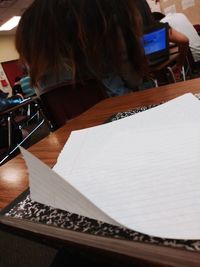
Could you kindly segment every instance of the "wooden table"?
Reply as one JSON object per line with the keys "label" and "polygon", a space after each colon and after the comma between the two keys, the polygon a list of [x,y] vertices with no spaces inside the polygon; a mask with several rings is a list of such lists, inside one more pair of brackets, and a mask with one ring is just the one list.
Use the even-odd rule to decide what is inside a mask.
{"label": "wooden table", "polygon": [[[169,100],[188,92],[195,93],[200,93],[200,78],[178,83],[177,83],[130,94],[124,96],[107,99],[99,103],[78,117],[70,121],[64,126],[41,141],[30,148],[29,151],[31,152],[51,167],[55,164],[57,157],[69,136],[71,131],[104,123],[109,117],[118,112],[123,111],[137,107],[153,104],[159,104],[160,102]],[[61,229],[56,229],[60,234],[62,236],[67,235],[66,239],[71,241],[85,244],[104,249],[106,249],[127,255],[133,258],[143,260],[153,265],[143,265],[146,266],[188,266],[200,266],[200,255],[199,253],[180,250],[142,243],[122,241],[118,245],[118,241],[106,240],[100,240],[103,238],[94,237],[94,241],[87,241],[78,233],[73,234],[69,231]],[[13,200],[28,187],[28,176],[27,169],[23,160],[20,155],[0,167],[0,208],[2,209]],[[41,232],[45,234],[45,230],[41,225]]]}

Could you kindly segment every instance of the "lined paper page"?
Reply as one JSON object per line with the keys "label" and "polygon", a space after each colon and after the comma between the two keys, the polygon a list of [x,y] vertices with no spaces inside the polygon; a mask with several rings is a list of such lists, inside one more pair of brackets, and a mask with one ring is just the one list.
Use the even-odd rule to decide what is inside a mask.
{"label": "lined paper page", "polygon": [[57,208],[92,218],[97,219],[116,225],[119,224],[113,220],[103,212],[99,209],[77,190],[56,173],[29,152],[21,147],[20,149],[23,156],[26,162],[29,172],[29,180],[31,199],[40,203]]}
{"label": "lined paper page", "polygon": [[[151,235],[172,238],[193,239],[200,238],[200,229],[199,225],[200,213],[200,163],[200,125],[199,121],[200,115],[200,107],[199,102],[192,94],[188,94],[155,108],[109,124],[79,131],[73,132],[62,152],[54,169],[106,213],[110,215],[114,220],[127,227]],[[70,161],[72,146],[77,143],[76,157]]]}

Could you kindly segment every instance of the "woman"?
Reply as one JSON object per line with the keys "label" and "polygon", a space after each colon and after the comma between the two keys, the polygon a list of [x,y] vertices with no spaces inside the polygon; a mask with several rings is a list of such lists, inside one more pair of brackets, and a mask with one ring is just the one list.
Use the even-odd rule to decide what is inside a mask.
{"label": "woman", "polygon": [[23,96],[23,92],[22,88],[20,84],[20,81],[21,77],[17,76],[15,79],[14,85],[12,89],[12,95],[14,96],[18,94],[21,94],[19,95]]}
{"label": "woman", "polygon": [[44,93],[47,88],[57,83],[72,79],[74,81],[90,77],[94,77],[101,80],[106,86],[109,96],[118,95],[129,92],[137,88],[145,71],[145,63],[143,51],[140,41],[141,34],[140,23],[138,23],[139,14],[136,9],[134,1],[130,0],[35,0],[31,6],[24,13],[19,24],[16,35],[16,46],[21,58],[29,68],[32,85],[40,88],[39,94]]}
{"label": "woman", "polygon": [[[182,33],[174,29],[175,28],[169,26],[169,41],[176,44],[179,48],[179,51],[180,55],[179,60],[177,63],[177,70],[174,69],[174,71],[176,71],[180,72],[185,61],[188,49],[189,41],[189,39]],[[142,19],[143,30],[144,32],[149,28],[154,25],[162,22],[157,21],[154,17],[154,13],[152,13],[150,8],[146,0],[134,0],[138,10],[141,15]],[[158,2],[160,1],[156,1],[156,3]]]}
{"label": "woman", "polygon": [[193,58],[195,62],[200,62],[200,37],[192,24],[186,16],[182,13],[171,13],[165,16],[165,15],[159,12],[154,12],[153,14],[155,18],[156,19],[162,22],[166,23],[166,22],[172,27],[181,33],[184,33],[185,37],[186,35],[189,41],[189,45]]}

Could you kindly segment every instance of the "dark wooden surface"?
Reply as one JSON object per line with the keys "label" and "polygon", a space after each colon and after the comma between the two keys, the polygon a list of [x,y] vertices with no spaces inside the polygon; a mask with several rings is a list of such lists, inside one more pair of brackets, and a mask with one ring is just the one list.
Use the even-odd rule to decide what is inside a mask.
{"label": "dark wooden surface", "polygon": [[[58,155],[66,141],[71,131],[104,123],[109,117],[118,112],[151,104],[159,104],[160,102],[169,100],[188,92],[195,93],[200,93],[200,78],[196,79],[169,85],[123,96],[107,99],[99,103],[78,117],[68,122],[65,126],[61,128],[30,148],[29,150],[44,162],[51,167],[55,164]],[[49,235],[49,233],[69,242],[85,245],[102,249],[107,251],[111,251],[128,256],[134,259],[144,261],[148,263],[146,266],[163,266],[184,267],[200,266],[200,253],[187,251],[180,249],[169,248],[141,243],[125,241],[117,241],[114,239],[105,240],[99,237],[78,233],[78,235],[72,231],[67,231],[60,229],[49,230],[39,225],[35,231],[36,224],[30,223],[32,225],[24,225],[17,221],[8,222],[11,226],[14,224],[24,229],[29,229],[33,226],[32,230],[44,235]],[[15,158],[4,165],[0,167],[0,208],[2,209],[13,200],[28,187],[28,176],[27,169],[23,160],[20,155]],[[0,218],[0,222],[4,222],[4,218]]]}
{"label": "dark wooden surface", "polygon": [[[44,242],[48,245],[56,247],[58,246],[71,247],[77,251],[85,252],[90,255],[95,255],[95,253],[102,254],[102,257],[110,256],[108,260],[112,262],[112,258],[117,258],[124,263],[123,267],[176,267],[200,267],[200,253],[188,251],[188,250],[156,245],[143,242],[130,241],[114,238],[105,237],[78,232],[48,225],[10,217],[0,216],[0,228],[4,230],[13,232],[37,241]],[[101,265],[104,266],[114,266],[118,267],[118,265]]]}

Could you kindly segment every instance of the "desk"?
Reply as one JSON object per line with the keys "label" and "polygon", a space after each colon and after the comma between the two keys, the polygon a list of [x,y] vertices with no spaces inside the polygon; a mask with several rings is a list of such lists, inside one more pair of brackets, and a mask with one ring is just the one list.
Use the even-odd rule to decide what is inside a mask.
{"label": "desk", "polygon": [[[169,59],[166,60],[159,64],[158,64],[151,66],[150,67],[150,73],[152,73],[154,79],[156,80],[158,79],[160,75],[164,76],[167,81],[168,77],[167,79],[167,73],[170,75],[172,82],[176,82],[176,79],[171,69],[171,66],[175,64],[178,60],[180,56],[180,54],[178,50],[178,46],[177,46],[170,48],[169,55]],[[185,81],[185,74],[183,74],[183,78]],[[182,71],[184,72],[184,68]]]}
{"label": "desk", "polygon": [[[52,168],[55,163],[58,155],[70,134],[71,131],[104,123],[109,118],[115,113],[142,106],[153,104],[157,104],[174,98],[187,92],[200,93],[200,78],[196,79],[151,89],[144,91],[107,99],[102,101],[78,117],[70,121],[64,126],[41,141],[30,148],[29,151],[31,152]],[[114,251],[140,261],[145,261],[146,265],[142,266],[174,266],[184,267],[200,266],[200,253],[187,251],[180,249],[176,249],[169,247],[158,246],[141,242],[120,241],[110,238],[105,238],[94,236],[87,238],[89,235],[77,233],[71,231],[56,228],[57,235],[69,242],[76,243],[107,250]],[[8,205],[13,200],[28,187],[28,178],[27,169],[23,160],[20,155],[0,167],[0,207],[1,209]],[[40,224],[41,233],[46,234],[46,229]],[[55,237],[53,231],[50,236]],[[20,223],[20,224],[23,229],[23,223]]]}
{"label": "desk", "polygon": [[170,48],[169,57],[170,58],[166,60],[161,63],[155,65],[150,67],[150,70],[153,72],[157,72],[162,70],[169,66],[174,62],[177,61],[180,55],[180,53],[178,51],[178,47],[176,46],[177,47]]}
{"label": "desk", "polygon": [[[2,111],[0,111],[0,117],[6,117],[7,121],[8,133],[8,148],[11,148],[12,144],[12,137],[11,139],[12,132],[11,134],[12,129],[11,124],[12,126],[12,121],[16,120],[15,119],[13,114],[17,111],[18,111],[23,108],[28,107],[27,114],[28,117],[30,117],[30,105],[36,101],[37,97],[32,97],[34,98],[28,98],[23,100],[21,103],[9,108]],[[27,118],[26,119],[27,121]]]}

